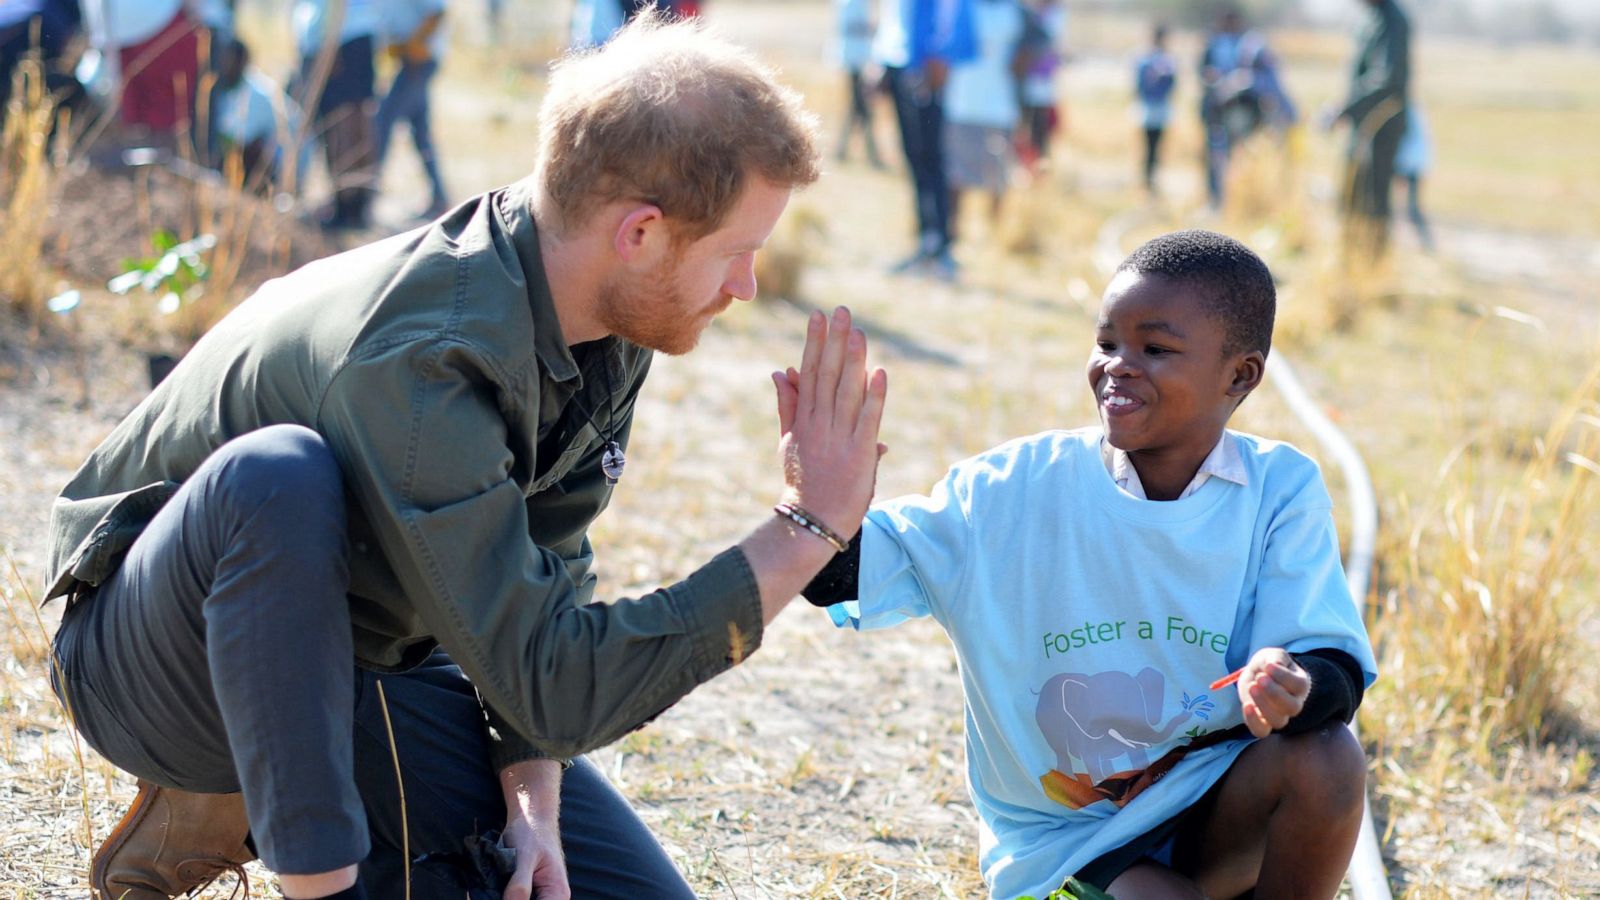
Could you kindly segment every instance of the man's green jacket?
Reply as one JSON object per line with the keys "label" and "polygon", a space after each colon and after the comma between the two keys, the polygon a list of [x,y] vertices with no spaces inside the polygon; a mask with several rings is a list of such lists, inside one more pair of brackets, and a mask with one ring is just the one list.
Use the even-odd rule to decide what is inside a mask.
{"label": "man's green jacket", "polygon": [[624,443],[651,353],[613,337],[568,348],[551,303],[526,181],[470,200],[438,223],[320,261],[263,286],[204,337],[173,372],[95,450],[56,501],[51,516],[49,598],[69,594],[85,603],[176,488],[223,442],[280,422],[308,426],[327,439],[344,476],[349,526],[350,606],[357,663],[377,670],[405,670],[442,645],[476,686],[489,707],[495,767],[533,756],[567,757],[609,743],[649,719],[759,645],[762,627],[758,589],[744,553],[733,547],[679,583],[640,598],[593,604],[592,551],[585,532],[612,496],[598,461],[608,435]]}

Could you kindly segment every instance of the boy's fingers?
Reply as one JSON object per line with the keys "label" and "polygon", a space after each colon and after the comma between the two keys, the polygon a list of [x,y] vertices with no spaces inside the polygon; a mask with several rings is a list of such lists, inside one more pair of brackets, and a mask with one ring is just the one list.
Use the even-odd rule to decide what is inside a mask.
{"label": "boy's fingers", "polygon": [[1246,704],[1242,707],[1246,726],[1256,738],[1264,737],[1272,731],[1271,726],[1259,709],[1253,704]]}
{"label": "boy's fingers", "polygon": [[1278,663],[1267,665],[1266,670],[1273,682],[1283,687],[1291,693],[1303,693],[1309,685],[1309,679],[1305,670],[1290,660],[1283,663]]}
{"label": "boy's fingers", "polygon": [[1250,697],[1258,706],[1268,709],[1290,709],[1298,705],[1300,701],[1292,692],[1269,675],[1264,674],[1253,680],[1250,687]]}

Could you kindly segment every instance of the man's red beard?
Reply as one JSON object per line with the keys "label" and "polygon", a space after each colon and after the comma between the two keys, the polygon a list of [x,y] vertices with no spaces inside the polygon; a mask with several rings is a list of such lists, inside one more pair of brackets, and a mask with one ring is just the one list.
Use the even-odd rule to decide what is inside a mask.
{"label": "man's red beard", "polygon": [[598,299],[597,316],[607,331],[636,345],[670,355],[683,355],[695,347],[705,326],[701,319],[705,313],[719,314],[731,304],[733,297],[722,293],[713,304],[697,306],[682,292],[678,282],[678,264],[674,259],[643,278],[636,278],[625,273],[601,286]]}

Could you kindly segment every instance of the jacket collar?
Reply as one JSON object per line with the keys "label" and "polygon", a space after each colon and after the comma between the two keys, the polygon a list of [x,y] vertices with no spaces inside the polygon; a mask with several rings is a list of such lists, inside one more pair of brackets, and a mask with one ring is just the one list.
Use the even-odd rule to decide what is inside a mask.
{"label": "jacket collar", "polygon": [[532,211],[533,185],[530,175],[496,192],[493,202],[495,218],[514,248],[525,279],[527,296],[534,327],[534,352],[550,378],[559,382],[568,382],[580,377],[580,369],[567,345],[556,314],[540,249],[537,227]]}

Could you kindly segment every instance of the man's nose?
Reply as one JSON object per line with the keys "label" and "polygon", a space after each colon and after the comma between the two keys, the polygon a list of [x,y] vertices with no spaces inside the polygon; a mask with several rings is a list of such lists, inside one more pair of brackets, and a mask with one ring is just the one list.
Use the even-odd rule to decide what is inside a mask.
{"label": "man's nose", "polygon": [[737,299],[748,301],[753,299],[757,292],[757,281],[754,270],[754,261],[755,255],[753,252],[742,256],[738,259],[723,286],[724,292]]}

